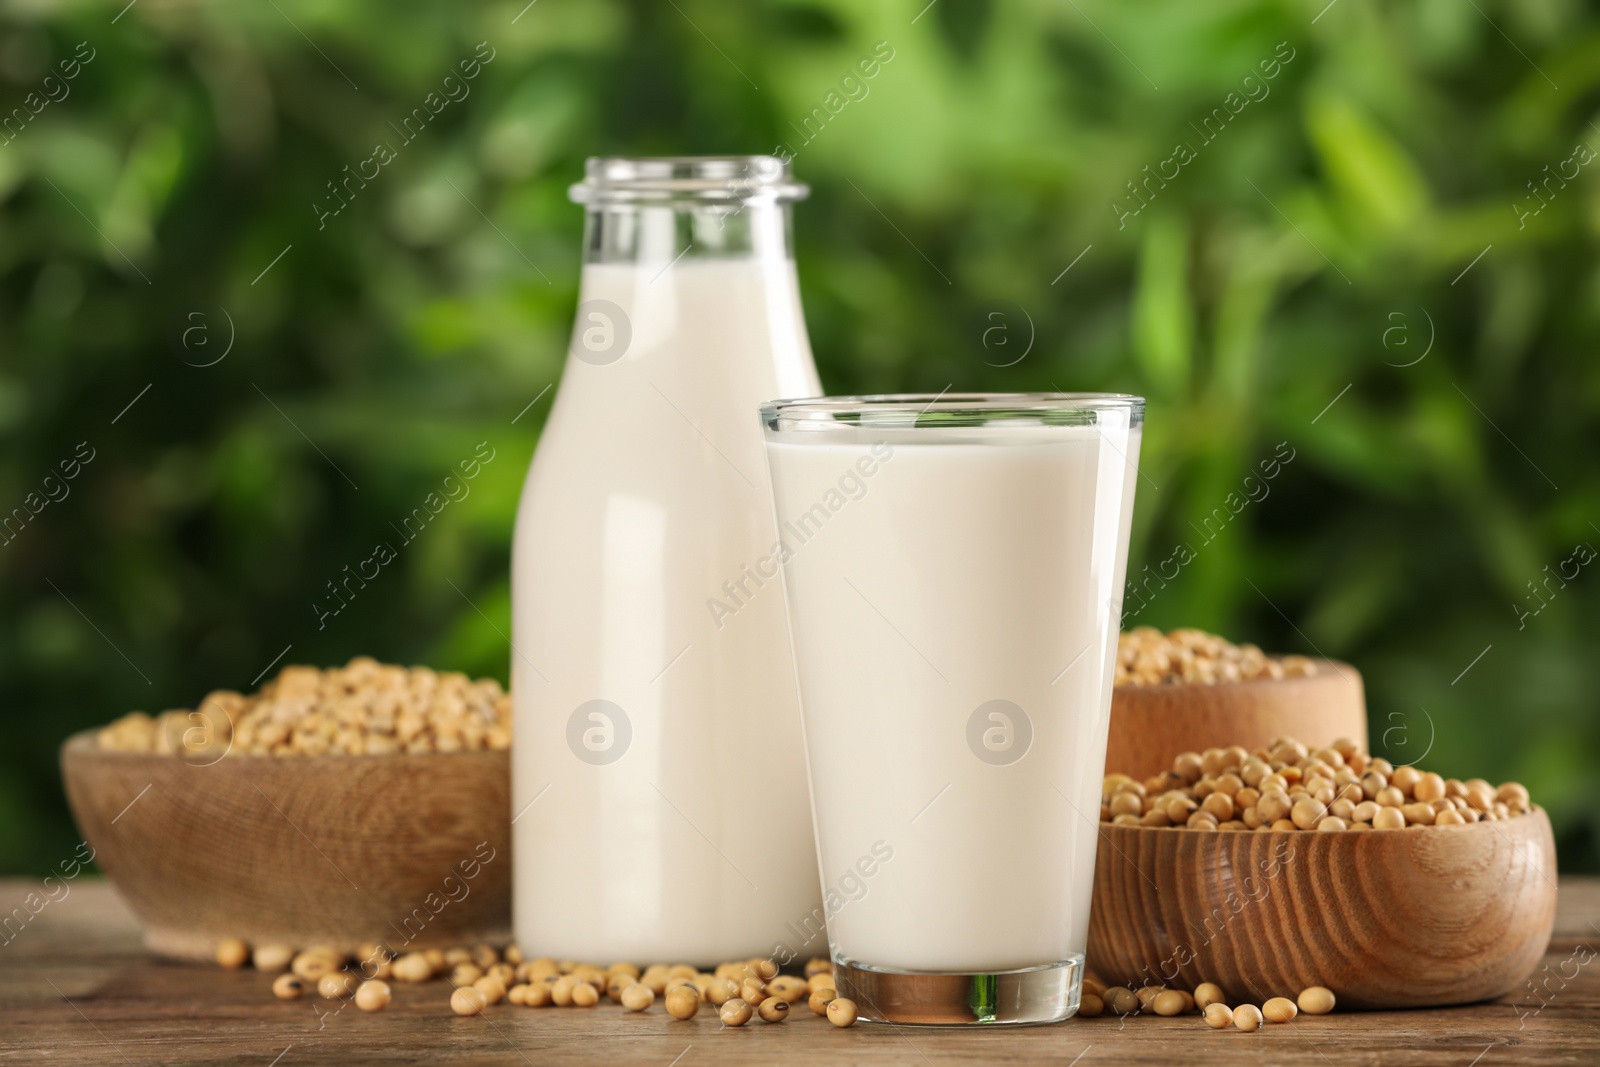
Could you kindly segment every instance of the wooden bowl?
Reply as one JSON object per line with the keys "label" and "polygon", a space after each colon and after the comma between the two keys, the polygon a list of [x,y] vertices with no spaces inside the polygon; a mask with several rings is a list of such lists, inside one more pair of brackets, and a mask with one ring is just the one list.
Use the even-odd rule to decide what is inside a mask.
{"label": "wooden bowl", "polygon": [[1353,666],[1333,660],[1316,660],[1318,673],[1303,677],[1204,685],[1120,686],[1113,691],[1105,773],[1123,772],[1141,780],[1170,769],[1179,753],[1239,745],[1252,750],[1279,736],[1291,736],[1312,747],[1322,747],[1344,736],[1366,746],[1367,726],[1362,677]]}
{"label": "wooden bowl", "polygon": [[1547,815],[1540,808],[1504,821],[1368,832],[1214,832],[1104,825],[1098,851],[1087,955],[1089,969],[1112,984],[1143,985],[1147,979],[1192,990],[1201,981],[1217,982],[1230,997],[1257,1003],[1319,984],[1334,990],[1340,1007],[1382,1009],[1468,1003],[1498,997],[1518,988],[1540,962],[1553,930],[1556,898],[1555,847]]}
{"label": "wooden bowl", "polygon": [[396,950],[510,940],[509,753],[493,751],[390,756],[269,757],[233,755],[199,766],[172,755],[101,751],[91,731],[70,738],[62,748],[62,768],[70,807],[96,859],[144,924],[146,946],[169,957],[211,958],[220,939],[234,937],[257,943],[327,944],[352,950],[363,941],[383,941]]}

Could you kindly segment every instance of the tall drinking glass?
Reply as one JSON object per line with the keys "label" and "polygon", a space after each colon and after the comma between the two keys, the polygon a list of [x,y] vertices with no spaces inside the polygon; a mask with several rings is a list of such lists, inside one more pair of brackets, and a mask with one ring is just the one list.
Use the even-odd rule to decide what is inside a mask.
{"label": "tall drinking glass", "polygon": [[1065,1019],[1078,1009],[1088,923],[1119,614],[1143,416],[1142,398],[1101,394],[943,395],[776,400],[761,409],[780,540],[773,550],[782,566],[800,694],[827,930],[839,993],[856,1001],[865,1019],[901,1023],[1041,1023]]}

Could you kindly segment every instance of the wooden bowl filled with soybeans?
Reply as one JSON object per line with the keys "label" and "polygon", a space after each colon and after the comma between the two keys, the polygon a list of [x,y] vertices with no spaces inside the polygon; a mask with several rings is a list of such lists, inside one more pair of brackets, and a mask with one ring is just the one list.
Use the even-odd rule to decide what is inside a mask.
{"label": "wooden bowl filled with soybeans", "polygon": [[473,682],[463,675],[381,665],[363,656],[336,670],[289,667],[256,694],[212,693],[195,710],[133,715],[69,739],[61,753],[68,802],[95,857],[144,924],[146,944],[157,953],[211,959],[219,940],[238,937],[255,944],[326,945],[349,951],[367,940],[421,947],[508,939],[510,921],[509,700],[494,681]]}
{"label": "wooden bowl filled with soybeans", "polygon": [[1163,984],[1189,988],[1207,980],[1259,1003],[1284,991],[1326,986],[1346,1008],[1390,1008],[1468,1003],[1498,997],[1518,987],[1542,958],[1554,926],[1556,865],[1551,823],[1520,784],[1451,779],[1370,757],[1347,739],[1314,751],[1287,737],[1250,752],[1241,746],[1181,754],[1168,771],[1141,781],[1117,773],[1106,777],[1088,948],[1090,966],[1113,986]]}
{"label": "wooden bowl filled with soybeans", "polygon": [[1106,773],[1121,771],[1141,779],[1165,770],[1179,753],[1238,743],[1252,749],[1279,735],[1290,735],[1321,747],[1340,737],[1367,736],[1363,683],[1358,670],[1342,662],[1296,656],[1268,656],[1253,644],[1238,645],[1196,629],[1181,629],[1165,634],[1151,627],[1139,627],[1120,635],[1107,750]]}

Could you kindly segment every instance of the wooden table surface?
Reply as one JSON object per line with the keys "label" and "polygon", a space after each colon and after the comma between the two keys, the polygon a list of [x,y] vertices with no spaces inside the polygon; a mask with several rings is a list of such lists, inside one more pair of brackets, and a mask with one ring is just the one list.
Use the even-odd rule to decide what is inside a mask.
{"label": "wooden table surface", "polygon": [[[685,1023],[669,1019],[658,1006],[639,1016],[614,1007],[529,1009],[500,1005],[477,1017],[457,1018],[447,1010],[445,983],[395,987],[395,1002],[384,1012],[368,1016],[350,1007],[333,1015],[323,999],[280,1002],[271,997],[267,975],[161,961],[143,951],[136,923],[110,886],[84,877],[0,945],[0,1063],[129,1064],[239,1063],[296,1067],[314,1063],[523,1064],[589,1064],[691,1067],[696,1064],[801,1061],[822,1064],[1149,1064],[1434,1065],[1494,1067],[1503,1063],[1600,1065],[1600,894],[1600,879],[1562,878],[1556,932],[1543,966],[1519,995],[1471,1007],[1308,1017],[1253,1033],[1208,1030],[1197,1016],[1077,1019],[1049,1027],[945,1030],[866,1025],[839,1031],[803,1008],[784,1024],[725,1029],[710,1010]],[[40,883],[0,879],[0,915],[9,915]]]}

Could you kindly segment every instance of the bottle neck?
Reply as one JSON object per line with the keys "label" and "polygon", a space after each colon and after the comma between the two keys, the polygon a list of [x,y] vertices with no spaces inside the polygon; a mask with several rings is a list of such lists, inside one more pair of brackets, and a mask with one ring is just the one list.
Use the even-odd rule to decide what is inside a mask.
{"label": "bottle neck", "polygon": [[682,258],[744,257],[780,260],[793,259],[791,214],[789,201],[765,197],[742,200],[695,201],[691,200],[650,203],[590,203],[586,212],[583,261],[587,264],[667,264]]}

